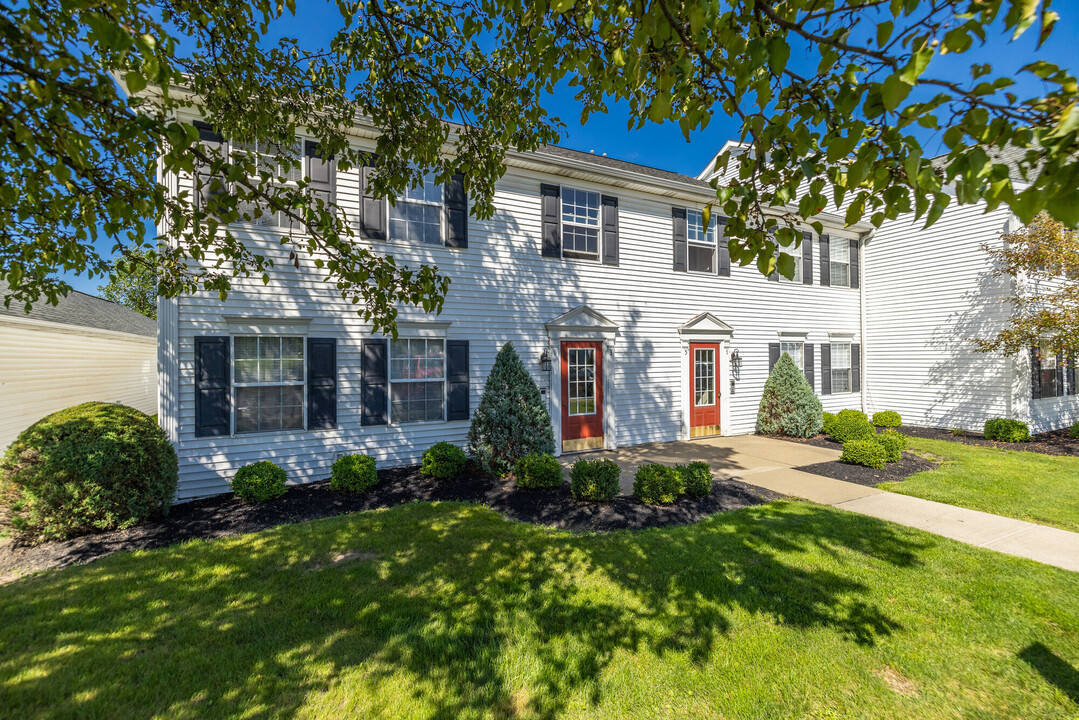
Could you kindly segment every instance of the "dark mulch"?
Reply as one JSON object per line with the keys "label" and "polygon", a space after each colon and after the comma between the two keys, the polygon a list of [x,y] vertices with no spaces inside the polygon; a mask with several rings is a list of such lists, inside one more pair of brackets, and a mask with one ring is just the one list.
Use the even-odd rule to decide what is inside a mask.
{"label": "dark mulch", "polygon": [[291,487],[283,497],[258,505],[245,504],[228,494],[175,506],[167,517],[126,530],[87,536],[33,546],[18,545],[10,540],[0,540],[0,582],[8,582],[28,572],[89,562],[113,552],[157,548],[192,539],[211,539],[243,534],[277,526],[419,501],[461,501],[483,504],[516,520],[576,531],[605,531],[691,524],[715,513],[757,505],[782,496],[735,480],[715,480],[711,496],[698,499],[683,498],[670,506],[650,506],[623,495],[606,504],[579,503],[570,495],[568,483],[548,491],[517,490],[512,480],[495,479],[474,473],[451,481],[437,481],[422,476],[417,467],[381,470],[379,484],[361,496],[333,491],[326,482]]}
{"label": "dark mulch", "polygon": [[968,433],[964,435],[953,435],[949,430],[908,426],[904,426],[900,429],[904,434],[914,437],[955,442],[964,444],[1010,450],[1025,451],[1058,456],[1079,456],[1079,441],[1068,437],[1068,429],[1064,429],[1035,435],[1029,443],[1011,443],[992,441],[979,434]]}
{"label": "dark mulch", "polygon": [[901,481],[914,474],[936,468],[937,464],[918,456],[905,451],[899,461],[887,464],[881,470],[835,461],[821,463],[797,468],[798,470],[871,487],[883,482]]}

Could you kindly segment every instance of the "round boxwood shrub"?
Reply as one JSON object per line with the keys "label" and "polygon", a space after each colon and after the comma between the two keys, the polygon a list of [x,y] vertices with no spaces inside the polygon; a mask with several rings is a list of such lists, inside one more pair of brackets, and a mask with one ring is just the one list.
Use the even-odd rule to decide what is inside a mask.
{"label": "round boxwood shrub", "polygon": [[876,438],[867,438],[869,439],[852,440],[843,444],[843,451],[839,461],[847,463],[860,465],[875,469],[882,469],[887,462],[885,449]]}
{"label": "round boxwood shrub", "polygon": [[759,407],[757,421],[757,431],[762,434],[798,437],[812,437],[820,432],[822,425],[822,409],[821,402],[789,355],[784,353],[776,363],[767,379]]}
{"label": "round boxwood shrub", "polygon": [[28,542],[60,539],[90,532],[130,527],[150,517],[167,514],[176,491],[178,476],[177,456],[161,428],[149,416],[133,408],[117,404],[88,402],[53,413],[30,426],[12,443],[0,463],[0,514],[17,536]]}
{"label": "round boxwood shrub", "polygon": [[696,461],[686,465],[680,465],[675,468],[682,480],[685,495],[692,497],[703,497],[710,494],[713,486],[713,480],[711,468],[708,464],[702,461]]}
{"label": "round boxwood shrub", "polygon": [[872,417],[872,424],[877,427],[892,428],[896,428],[901,426],[902,422],[900,414],[894,411],[887,410],[874,413]]}
{"label": "round boxwood shrub", "polygon": [[284,495],[287,491],[287,476],[286,471],[270,461],[263,460],[240,467],[231,482],[232,491],[237,497],[246,502],[253,503],[265,502]]}
{"label": "round boxwood shrub", "polygon": [[829,426],[828,435],[837,441],[844,444],[850,441],[872,438],[876,435],[876,431],[866,418],[864,413],[854,410],[841,410],[832,420]]}
{"label": "round boxwood shrub", "polygon": [[526,456],[518,460],[516,467],[516,481],[518,486],[525,489],[546,489],[559,486],[563,481],[563,474],[561,465],[552,454],[536,454]]}
{"label": "round boxwood shrub", "polygon": [[638,466],[634,477],[633,490],[634,496],[643,502],[650,504],[666,504],[673,503],[682,493],[684,488],[680,474],[674,468],[654,463]]}
{"label": "round boxwood shrub", "polygon": [[1027,424],[1020,421],[1003,418],[996,418],[986,422],[984,428],[984,436],[990,440],[1015,443],[1028,442],[1031,438]]}
{"label": "round boxwood shrub", "polygon": [[889,429],[877,436],[876,440],[885,449],[886,462],[896,462],[901,459],[902,451],[907,447],[907,439],[905,435],[893,429]]}
{"label": "round boxwood shrub", "polygon": [[355,493],[362,493],[377,484],[378,478],[375,460],[369,456],[361,454],[350,454],[338,458],[332,466],[330,484],[331,489]]}
{"label": "round boxwood shrub", "polygon": [[608,459],[580,459],[574,463],[570,473],[570,486],[571,492],[576,499],[588,501],[608,501],[618,495],[621,470],[616,463]]}
{"label": "round boxwood shrub", "polygon": [[435,444],[422,455],[421,472],[426,475],[440,479],[450,479],[459,475],[465,470],[468,460],[464,451],[458,446],[443,441]]}
{"label": "round boxwood shrub", "polygon": [[825,433],[830,433],[830,424],[835,420],[835,414],[828,412],[822,412],[822,431]]}
{"label": "round boxwood shrub", "polygon": [[1079,422],[1074,423],[1069,430],[1069,437],[1073,439],[1079,439]]}

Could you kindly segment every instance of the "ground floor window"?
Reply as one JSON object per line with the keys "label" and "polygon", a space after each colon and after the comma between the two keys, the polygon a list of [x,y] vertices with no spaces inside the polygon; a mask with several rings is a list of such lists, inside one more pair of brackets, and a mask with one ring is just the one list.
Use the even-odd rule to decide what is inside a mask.
{"label": "ground floor window", "polygon": [[850,392],[852,388],[851,373],[851,343],[831,343],[831,391],[835,393]]}
{"label": "ground floor window", "polygon": [[804,343],[798,342],[785,341],[780,343],[780,357],[783,353],[787,353],[792,359],[799,370],[804,370]]}
{"label": "ground floor window", "polygon": [[241,433],[304,428],[304,391],[305,344],[303,337],[253,336],[242,336],[233,338],[234,359],[235,433]]}
{"label": "ground floor window", "polygon": [[445,368],[444,339],[399,339],[392,343],[390,361],[391,407],[391,422],[402,423],[443,420],[445,415]]}
{"label": "ground floor window", "polygon": [[1041,355],[1041,369],[1040,373],[1041,391],[1040,395],[1042,398],[1057,397],[1064,395],[1063,388],[1059,382],[1058,363],[1056,355],[1050,352],[1043,352]]}

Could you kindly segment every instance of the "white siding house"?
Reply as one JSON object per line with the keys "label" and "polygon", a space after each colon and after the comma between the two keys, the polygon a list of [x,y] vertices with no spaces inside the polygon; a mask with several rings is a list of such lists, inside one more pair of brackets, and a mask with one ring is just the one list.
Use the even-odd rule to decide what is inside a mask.
{"label": "white siding house", "polygon": [[87,401],[120,402],[152,415],[157,412],[156,325],[154,321],[118,304],[73,291],[55,306],[39,302],[28,315],[15,303],[9,308],[0,307],[0,418],[0,451],[4,450],[26,428],[48,414]]}
{"label": "white siding house", "polygon": [[[399,265],[435,264],[452,280],[443,311],[438,317],[401,307],[398,343],[373,333],[308,261],[294,268],[272,233],[253,225],[234,229],[276,263],[269,282],[239,278],[225,302],[208,292],[159,302],[160,420],[179,451],[181,500],[227,491],[230,477],[244,464],[268,458],[286,469],[293,483],[325,479],[336,456],[363,451],[383,465],[414,463],[437,440],[465,444],[470,417],[500,346],[512,341],[548,401],[559,452],[754,431],[757,408],[770,367],[784,350],[796,357],[828,411],[868,407],[867,399],[907,401],[881,384],[878,395],[866,395],[867,318],[888,317],[870,312],[870,277],[887,271],[871,259],[879,238],[868,242],[869,226],[844,227],[841,217],[822,214],[822,236],[807,229],[797,281],[765,279],[752,267],[730,267],[722,238],[704,232],[693,213],[715,197],[704,180],[557,147],[534,153],[508,155],[506,173],[496,187],[494,216],[486,221],[464,216],[460,186],[430,187],[397,205],[417,210],[412,221],[393,215],[386,203],[364,198],[362,171],[337,171],[312,158],[306,172],[325,179],[337,202],[376,252],[392,254]],[[903,369],[902,351],[880,346],[881,360]],[[354,141],[359,149],[373,149],[370,128],[359,128]],[[167,177],[173,191],[191,190],[191,177]],[[220,141],[204,127],[205,142]]]}

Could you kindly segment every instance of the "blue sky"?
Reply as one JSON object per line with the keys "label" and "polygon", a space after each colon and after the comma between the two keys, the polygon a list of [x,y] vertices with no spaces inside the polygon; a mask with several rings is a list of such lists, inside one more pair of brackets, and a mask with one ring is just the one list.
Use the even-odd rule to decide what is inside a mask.
{"label": "blue sky", "polygon": [[[726,116],[714,116],[707,129],[693,134],[688,142],[675,123],[647,123],[642,129],[627,129],[628,109],[624,104],[611,103],[608,115],[593,114],[586,125],[579,124],[580,110],[569,87],[562,87],[550,100],[547,109],[553,115],[559,116],[566,125],[566,136],[562,142],[564,146],[578,150],[605,153],[613,157],[695,176],[725,141],[738,136],[738,124]],[[1049,41],[1036,51],[1037,28],[1032,28],[1016,42],[1009,42],[999,20],[985,47],[960,55],[945,56],[933,62],[932,73],[960,82],[968,82],[971,63],[992,63],[995,73],[1013,71],[1036,58],[1058,63],[1075,72],[1079,51],[1079,0],[1057,0],[1053,7],[1062,17]],[[291,21],[284,25],[286,33],[310,47],[325,46],[339,23],[336,4],[315,0],[300,0],[296,17],[303,18],[303,23]],[[1021,83],[1014,90],[1021,99],[1041,93],[1040,84],[1016,75],[1015,79]],[[95,294],[100,281],[69,275],[65,278],[78,290]],[[928,155],[944,151],[939,139],[921,130]]]}

